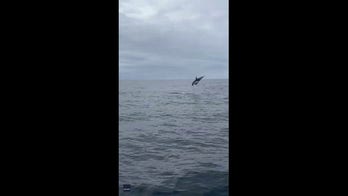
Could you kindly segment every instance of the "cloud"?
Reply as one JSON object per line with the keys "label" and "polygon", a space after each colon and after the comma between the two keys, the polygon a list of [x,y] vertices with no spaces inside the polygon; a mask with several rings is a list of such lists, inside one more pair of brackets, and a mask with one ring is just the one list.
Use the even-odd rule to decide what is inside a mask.
{"label": "cloud", "polygon": [[163,0],[159,1],[147,0],[120,0],[119,17],[119,69],[120,79],[190,79],[200,74],[205,75],[209,78],[227,78],[228,72],[228,54],[227,50],[228,44],[228,10],[227,0]]}

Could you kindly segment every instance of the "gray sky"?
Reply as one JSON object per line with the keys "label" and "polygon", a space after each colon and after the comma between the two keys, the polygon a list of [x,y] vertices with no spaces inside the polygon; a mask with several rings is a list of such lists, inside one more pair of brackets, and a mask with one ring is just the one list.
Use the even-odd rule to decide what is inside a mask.
{"label": "gray sky", "polygon": [[192,79],[196,76],[205,75],[207,79],[218,78],[228,78],[228,7],[227,0],[119,0],[119,73],[120,79]]}

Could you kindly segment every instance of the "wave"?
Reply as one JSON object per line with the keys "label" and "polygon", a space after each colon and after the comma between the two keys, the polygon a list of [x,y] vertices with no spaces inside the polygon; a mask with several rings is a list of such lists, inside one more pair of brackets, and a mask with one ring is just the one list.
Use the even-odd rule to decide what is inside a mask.
{"label": "wave", "polygon": [[[191,196],[195,195],[214,196],[228,196],[228,172],[218,171],[212,171],[203,171],[199,172],[195,171],[189,171],[182,176],[178,176],[173,173],[162,173],[163,176],[171,176],[160,185],[147,184],[133,185],[131,191],[131,195],[170,195]],[[120,195],[127,195],[127,193],[123,193],[121,186],[120,188]]]}

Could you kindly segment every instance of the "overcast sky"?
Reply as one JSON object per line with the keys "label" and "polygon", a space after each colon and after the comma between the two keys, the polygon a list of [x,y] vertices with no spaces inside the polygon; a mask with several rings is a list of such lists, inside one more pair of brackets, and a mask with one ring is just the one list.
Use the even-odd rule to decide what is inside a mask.
{"label": "overcast sky", "polygon": [[119,73],[120,79],[192,79],[196,76],[205,75],[207,79],[218,78],[228,78],[228,7],[227,0],[119,0]]}

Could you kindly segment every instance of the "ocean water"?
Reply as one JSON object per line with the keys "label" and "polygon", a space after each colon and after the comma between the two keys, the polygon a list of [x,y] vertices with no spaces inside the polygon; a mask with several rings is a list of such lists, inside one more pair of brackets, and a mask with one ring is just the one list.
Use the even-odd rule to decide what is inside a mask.
{"label": "ocean water", "polygon": [[[228,195],[228,105],[228,80],[202,79],[197,86],[191,86],[192,80],[164,80],[142,81],[120,80],[119,86],[119,195],[181,195],[185,196],[206,195],[219,196]],[[130,192],[123,192],[123,184],[131,184]]]}

